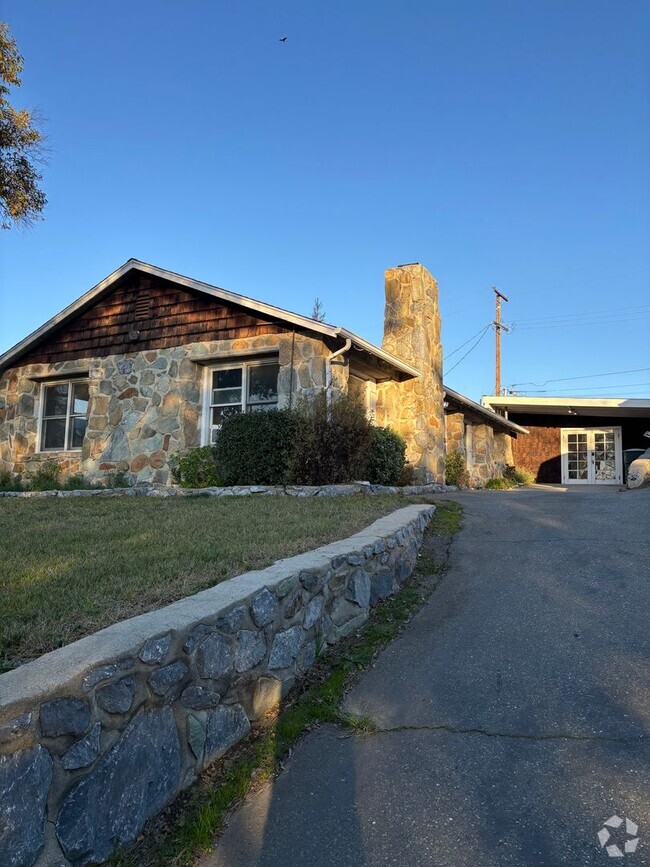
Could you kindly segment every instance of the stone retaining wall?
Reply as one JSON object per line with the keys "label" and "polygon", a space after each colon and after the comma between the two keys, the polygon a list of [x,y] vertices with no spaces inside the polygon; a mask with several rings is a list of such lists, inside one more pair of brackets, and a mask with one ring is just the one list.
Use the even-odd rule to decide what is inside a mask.
{"label": "stone retaining wall", "polygon": [[252,724],[272,708],[316,658],[319,648],[349,635],[366,620],[370,606],[394,592],[413,570],[424,531],[434,511],[433,506],[411,505],[397,511],[350,538],[277,563],[264,570],[246,573],[167,607],[119,623],[0,676],[0,864],[4,867],[59,867],[104,862],[115,848],[134,842],[147,820],[165,807],[211,763],[248,734]]}
{"label": "stone retaining wall", "polygon": [[156,486],[139,486],[131,488],[37,491],[16,492],[10,491],[0,492],[0,498],[27,498],[143,496],[158,497],[215,496],[220,497],[261,495],[307,497],[341,496],[359,494],[403,494],[409,496],[426,495],[457,490],[456,487],[436,484],[398,487],[393,486],[373,485],[363,482],[358,483],[316,486],[264,486],[260,485],[223,487],[191,488]]}

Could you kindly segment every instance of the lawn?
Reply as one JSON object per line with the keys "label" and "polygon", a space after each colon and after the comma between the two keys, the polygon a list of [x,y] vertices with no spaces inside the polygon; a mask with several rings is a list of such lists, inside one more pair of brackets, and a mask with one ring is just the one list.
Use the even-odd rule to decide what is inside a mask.
{"label": "lawn", "polygon": [[225,499],[205,497],[174,499],[132,498],[0,499],[0,670],[11,668],[120,620],[148,611],[216,584],[228,578],[352,534],[407,502],[393,495],[310,499],[270,497]]}

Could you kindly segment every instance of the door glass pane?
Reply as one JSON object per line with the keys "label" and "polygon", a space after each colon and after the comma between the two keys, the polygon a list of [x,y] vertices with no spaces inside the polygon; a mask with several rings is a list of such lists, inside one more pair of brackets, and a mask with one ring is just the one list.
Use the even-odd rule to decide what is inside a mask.
{"label": "door glass pane", "polygon": [[70,438],[69,448],[81,448],[83,444],[83,440],[87,424],[87,421],[85,417],[76,417],[71,419],[70,424],[69,436]]}
{"label": "door glass pane", "polygon": [[72,413],[76,415],[85,415],[87,411],[89,396],[89,390],[88,383],[82,382],[73,383]]}
{"label": "door glass pane", "polygon": [[67,415],[68,395],[69,384],[65,383],[46,387],[45,392],[44,416],[48,417],[55,416],[63,416]]}
{"label": "door glass pane", "polygon": [[65,428],[66,422],[64,418],[62,419],[48,419],[43,422],[43,436],[42,449],[64,449],[65,445]]}
{"label": "door glass pane", "polygon": [[248,402],[252,404],[267,401],[277,401],[277,395],[278,365],[264,365],[257,367],[252,367],[249,369]]}
{"label": "door glass pane", "polygon": [[594,433],[594,444],[595,448],[594,457],[594,469],[596,481],[616,481],[616,458],[615,435],[613,431],[594,432]]}
{"label": "door glass pane", "polygon": [[586,433],[575,432],[567,434],[567,475],[569,480],[588,480],[588,461],[587,438]]}

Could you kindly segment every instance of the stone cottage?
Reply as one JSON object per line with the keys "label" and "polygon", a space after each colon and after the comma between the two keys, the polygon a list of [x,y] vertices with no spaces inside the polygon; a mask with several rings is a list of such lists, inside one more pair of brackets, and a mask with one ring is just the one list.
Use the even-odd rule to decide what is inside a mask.
{"label": "stone cottage", "polygon": [[349,392],[359,397],[378,424],[391,426],[407,439],[407,457],[421,482],[443,482],[446,439],[453,445],[462,419],[462,446],[471,464],[482,468],[477,478],[496,476],[511,459],[511,440],[525,429],[443,387],[437,282],[421,264],[404,265],[386,271],[385,333],[381,348],[348,331],[132,259],[0,357],[0,470],[30,475],[45,461],[57,461],[64,476],[76,473],[100,482],[116,472],[126,472],[134,483],[169,484],[171,456],[214,441],[223,419],[233,413],[263,411],[290,406],[300,397],[325,389],[334,394]]}

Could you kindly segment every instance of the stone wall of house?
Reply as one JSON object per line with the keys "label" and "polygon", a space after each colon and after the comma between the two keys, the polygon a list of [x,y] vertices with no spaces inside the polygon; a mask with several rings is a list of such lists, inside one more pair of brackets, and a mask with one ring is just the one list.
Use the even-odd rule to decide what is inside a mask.
{"label": "stone wall of house", "polygon": [[425,528],[435,507],[411,504],[347,539],[238,577],[161,609],[117,624],[0,676],[0,863],[5,867],[60,867],[104,862],[114,850],[135,841],[147,820],[160,811],[207,766],[247,735],[253,723],[275,708],[280,698],[314,662],[319,641],[333,644],[362,626],[372,605],[395,591],[413,570]]}
{"label": "stone wall of house", "polygon": [[464,456],[471,485],[482,487],[489,479],[502,477],[506,467],[514,465],[513,448],[513,438],[507,433],[495,430],[490,424],[479,424],[469,421],[462,412],[449,412],[445,414],[446,453],[458,451]]}
{"label": "stone wall of house", "polygon": [[502,477],[506,466],[513,464],[512,449],[512,439],[508,434],[496,431],[489,424],[472,424],[472,453],[471,466],[468,466],[471,483],[477,486],[483,486],[489,479]]}
{"label": "stone wall of house", "polygon": [[402,382],[387,382],[379,384],[377,390],[377,424],[390,426],[402,435],[407,443],[407,459],[415,470],[417,482],[444,482],[445,436],[443,403],[441,330],[437,283],[428,270],[419,264],[399,266],[386,271],[385,280],[386,299],[384,333],[382,348],[410,364],[420,372],[419,377]]}
{"label": "stone wall of house", "polygon": [[459,452],[464,455],[466,451],[465,444],[465,419],[463,413],[446,413],[444,418],[445,422],[445,439],[446,453]]}
{"label": "stone wall of house", "polygon": [[[320,339],[291,333],[224,341],[196,343],[178,347],[48,364],[37,363],[7,370],[0,379],[0,469],[31,476],[43,462],[57,461],[64,477],[79,472],[89,479],[101,481],[118,472],[125,472],[133,483],[167,484],[170,480],[170,456],[201,444],[202,388],[205,365],[209,359],[234,361],[248,353],[277,352],[280,366],[278,384],[280,406],[286,406],[300,395],[311,395],[325,387],[329,349]],[[88,427],[81,451],[37,452],[40,383],[45,378],[68,377],[78,374],[89,377]],[[332,365],[332,390],[338,394],[347,388],[347,362],[342,359]]]}

